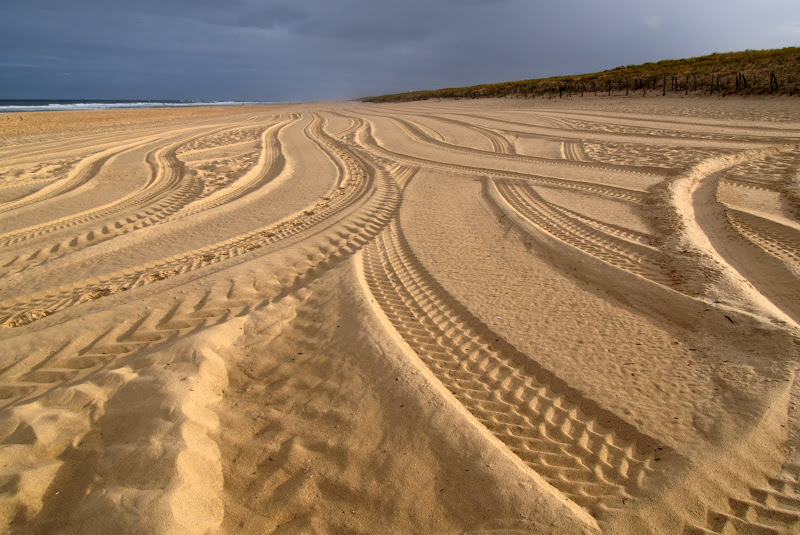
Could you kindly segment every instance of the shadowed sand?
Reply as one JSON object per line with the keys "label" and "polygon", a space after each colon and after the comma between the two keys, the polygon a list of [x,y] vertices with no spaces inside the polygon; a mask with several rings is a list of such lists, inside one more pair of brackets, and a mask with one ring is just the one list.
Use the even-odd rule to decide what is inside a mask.
{"label": "shadowed sand", "polygon": [[795,375],[800,349],[800,118],[795,99],[579,99],[435,101],[397,105],[335,104],[11,114],[0,116],[0,523],[8,533],[617,533],[795,533],[800,531],[800,466]]}

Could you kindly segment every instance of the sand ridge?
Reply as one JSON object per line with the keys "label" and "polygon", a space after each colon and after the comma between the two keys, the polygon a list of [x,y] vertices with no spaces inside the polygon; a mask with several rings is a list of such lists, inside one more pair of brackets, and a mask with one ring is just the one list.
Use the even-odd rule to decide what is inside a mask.
{"label": "sand ridge", "polygon": [[0,512],[5,532],[168,533],[793,533],[800,530],[800,470],[796,376],[800,342],[800,121],[789,100],[575,98],[560,100],[435,101],[392,105],[349,103],[6,115],[0,123]]}

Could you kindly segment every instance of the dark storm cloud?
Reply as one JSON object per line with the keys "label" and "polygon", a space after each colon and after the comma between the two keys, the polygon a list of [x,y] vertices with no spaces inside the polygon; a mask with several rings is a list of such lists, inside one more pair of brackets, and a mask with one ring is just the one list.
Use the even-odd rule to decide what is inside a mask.
{"label": "dark storm cloud", "polygon": [[267,29],[273,29],[278,27],[296,23],[309,18],[310,14],[304,9],[291,6],[275,5],[247,10],[237,19],[237,24],[246,27],[253,27]]}
{"label": "dark storm cloud", "polygon": [[5,0],[0,8],[0,98],[174,98],[274,100],[343,98],[386,92],[477,83],[600,70],[626,64],[737,49],[781,47],[800,44],[800,7],[796,1],[778,0],[755,3],[738,0],[647,2],[570,0],[560,2],[511,0],[407,0],[403,2],[378,2],[374,0],[306,1],[208,0],[111,0],[37,1]]}

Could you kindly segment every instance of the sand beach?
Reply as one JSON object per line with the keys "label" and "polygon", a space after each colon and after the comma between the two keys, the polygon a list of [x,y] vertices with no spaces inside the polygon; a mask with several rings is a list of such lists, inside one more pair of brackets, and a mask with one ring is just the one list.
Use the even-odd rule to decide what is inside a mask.
{"label": "sand beach", "polygon": [[574,98],[568,99],[485,99],[392,104],[336,103],[0,114],[0,533],[548,534],[800,533],[800,470],[797,368],[800,354],[800,109],[795,98]]}

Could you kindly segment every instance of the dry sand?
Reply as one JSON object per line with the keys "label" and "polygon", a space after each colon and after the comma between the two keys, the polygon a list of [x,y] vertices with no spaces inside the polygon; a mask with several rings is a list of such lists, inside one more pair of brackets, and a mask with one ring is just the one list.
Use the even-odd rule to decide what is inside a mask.
{"label": "dry sand", "polygon": [[8,533],[415,533],[423,534],[658,533],[800,533],[800,465],[796,374],[800,344],[800,112],[796,99],[575,99],[567,100],[495,100],[374,105],[351,103],[235,108],[7,114],[0,118],[0,526]]}

